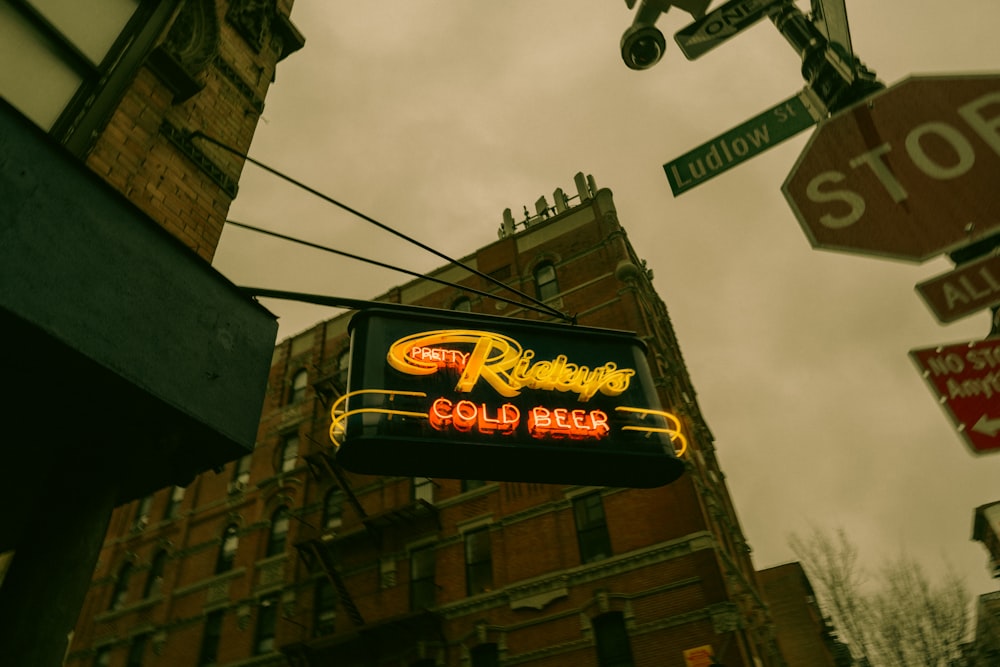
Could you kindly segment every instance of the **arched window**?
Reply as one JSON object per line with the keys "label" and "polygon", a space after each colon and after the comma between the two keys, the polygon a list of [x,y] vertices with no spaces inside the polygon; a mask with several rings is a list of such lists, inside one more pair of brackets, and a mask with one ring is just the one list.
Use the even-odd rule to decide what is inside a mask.
{"label": "arched window", "polygon": [[632,667],[634,664],[629,637],[623,614],[619,612],[610,612],[599,615],[591,622],[593,627],[599,667]]}
{"label": "arched window", "polygon": [[153,495],[147,495],[140,500],[137,509],[135,519],[133,523],[133,530],[138,531],[143,530],[150,522],[150,517],[153,500]]}
{"label": "arched window", "polygon": [[95,658],[93,665],[95,667],[109,667],[111,663],[111,649],[106,646],[98,649]]}
{"label": "arched window", "polygon": [[271,523],[266,552],[267,557],[273,556],[284,552],[289,525],[289,515],[287,507],[281,506],[273,514],[271,518]]}
{"label": "arched window", "polygon": [[298,435],[289,435],[282,441],[281,448],[280,459],[278,463],[278,472],[289,472],[295,468],[298,456],[299,444],[299,439]]}
{"label": "arched window", "polygon": [[332,634],[335,629],[337,596],[334,587],[327,577],[318,580],[314,596],[314,636],[320,636]]}
{"label": "arched window", "polygon": [[175,486],[171,489],[164,515],[164,519],[171,519],[177,516],[185,494],[185,488],[180,486]]}
{"label": "arched window", "polygon": [[536,288],[536,297],[540,300],[544,301],[554,297],[559,294],[559,288],[555,268],[551,262],[545,262],[538,265],[534,270],[534,277]]}
{"label": "arched window", "polygon": [[121,608],[127,602],[129,584],[133,568],[131,563],[127,562],[121,566],[113,591],[111,601],[109,608],[113,610]]}
{"label": "arched window", "polygon": [[324,531],[335,530],[339,528],[342,524],[344,492],[338,487],[334,487],[326,495],[324,499],[322,523]]}
{"label": "arched window", "polygon": [[302,401],[305,397],[306,391],[308,384],[308,374],[306,369],[300,369],[293,375],[288,403],[294,403]]}
{"label": "arched window", "polygon": [[471,312],[472,308],[471,300],[466,297],[460,297],[453,302],[451,306],[451,310],[455,311],[466,312]]}
{"label": "arched window", "polygon": [[215,570],[216,574],[227,572],[233,568],[235,557],[239,542],[238,531],[238,527],[234,524],[230,524],[225,530],[223,534]]}
{"label": "arched window", "polygon": [[346,390],[348,381],[350,365],[350,349],[346,349],[339,354],[337,361],[337,370],[336,379],[340,386],[340,388]]}
{"label": "arched window", "polygon": [[167,554],[165,550],[160,550],[153,558],[146,581],[143,594],[143,598],[148,598],[153,595],[158,595],[161,591],[165,566],[167,558]]}
{"label": "arched window", "polygon": [[244,488],[249,484],[251,470],[252,456],[249,454],[238,459],[234,469],[233,479],[231,486],[231,490],[239,490]]}

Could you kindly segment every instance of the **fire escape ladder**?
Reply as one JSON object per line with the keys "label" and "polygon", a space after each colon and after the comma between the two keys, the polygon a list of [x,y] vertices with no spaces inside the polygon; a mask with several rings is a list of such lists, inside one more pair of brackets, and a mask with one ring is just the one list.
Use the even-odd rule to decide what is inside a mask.
{"label": "fire escape ladder", "polygon": [[341,488],[344,492],[348,501],[363,521],[367,518],[367,513],[354,493],[350,484],[339,465],[327,456],[326,458],[330,469]]}
{"label": "fire escape ladder", "polygon": [[353,600],[339,571],[332,559],[329,550],[324,544],[315,540],[310,540],[298,546],[308,552],[310,561],[318,562],[337,592],[339,600],[345,609],[352,622],[359,628],[365,625],[365,621]]}

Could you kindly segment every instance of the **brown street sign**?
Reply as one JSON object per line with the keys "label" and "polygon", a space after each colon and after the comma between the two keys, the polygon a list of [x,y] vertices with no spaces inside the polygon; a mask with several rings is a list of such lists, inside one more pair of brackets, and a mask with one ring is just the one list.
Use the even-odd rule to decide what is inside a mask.
{"label": "brown street sign", "polygon": [[1000,256],[992,256],[962,265],[950,272],[916,285],[916,289],[938,320],[943,323],[949,323],[993,306],[1000,305]]}

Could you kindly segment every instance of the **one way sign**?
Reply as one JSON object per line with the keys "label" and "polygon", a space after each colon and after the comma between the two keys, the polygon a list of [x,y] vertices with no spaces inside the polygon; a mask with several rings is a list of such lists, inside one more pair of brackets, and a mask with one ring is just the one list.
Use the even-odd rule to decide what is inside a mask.
{"label": "one way sign", "polygon": [[975,454],[1000,451],[1000,337],[981,341],[911,351],[910,355],[958,431]]}
{"label": "one way sign", "polygon": [[788,0],[731,0],[674,34],[675,40],[687,59],[694,60],[764,17],[772,6],[786,2]]}

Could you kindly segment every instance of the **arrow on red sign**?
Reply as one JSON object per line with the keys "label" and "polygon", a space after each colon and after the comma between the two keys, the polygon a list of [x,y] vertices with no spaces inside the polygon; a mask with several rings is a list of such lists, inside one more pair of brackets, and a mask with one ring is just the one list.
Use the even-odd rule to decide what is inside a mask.
{"label": "arrow on red sign", "polygon": [[973,453],[1000,452],[1000,417],[993,417],[1000,402],[1000,337],[981,341],[913,350],[910,355],[934,394]]}
{"label": "arrow on red sign", "polygon": [[972,428],[972,430],[994,438],[1000,430],[1000,419],[989,419],[987,414],[983,414]]}

